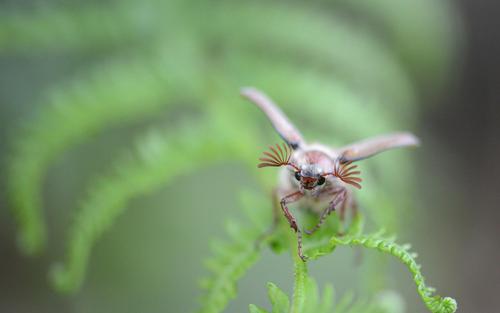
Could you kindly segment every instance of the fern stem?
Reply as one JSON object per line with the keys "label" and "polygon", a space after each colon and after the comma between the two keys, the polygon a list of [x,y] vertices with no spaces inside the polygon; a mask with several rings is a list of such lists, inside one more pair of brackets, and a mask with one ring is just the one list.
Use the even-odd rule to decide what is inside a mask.
{"label": "fern stem", "polygon": [[302,313],[304,310],[304,304],[306,300],[305,293],[306,295],[307,269],[307,263],[305,262],[299,257],[297,252],[293,253],[294,269],[294,287],[292,299],[292,304],[290,312],[293,313]]}

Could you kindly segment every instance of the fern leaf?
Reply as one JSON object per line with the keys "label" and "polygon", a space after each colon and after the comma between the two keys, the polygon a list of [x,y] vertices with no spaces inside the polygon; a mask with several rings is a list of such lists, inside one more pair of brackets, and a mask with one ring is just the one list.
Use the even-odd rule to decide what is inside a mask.
{"label": "fern leaf", "polygon": [[[318,130],[331,130],[342,136],[349,134],[350,137],[343,140],[359,138],[375,133],[384,132],[396,128],[407,126],[415,120],[414,110],[409,103],[403,104],[406,112],[399,114],[390,109],[398,104],[388,100],[383,102],[370,100],[358,93],[354,93],[348,83],[339,76],[312,68],[306,70],[282,58],[274,57],[261,58],[244,51],[235,49],[231,55],[236,56],[227,60],[226,74],[246,83],[259,86],[268,86],[266,92],[274,98],[291,116],[299,116],[306,120],[314,123],[309,123],[306,131],[321,135],[331,141],[331,136],[326,137]],[[340,144],[343,138],[337,138]]]}
{"label": "fern leaf", "polygon": [[268,293],[272,306],[272,313],[289,313],[290,303],[288,296],[280,289],[274,284],[272,283],[268,283]]}
{"label": "fern leaf", "polygon": [[33,51],[56,50],[70,50],[78,52],[108,48],[125,43],[130,44],[134,41],[143,40],[150,37],[161,21],[161,16],[159,8],[151,3],[145,5],[136,3],[132,1],[121,1],[108,4],[77,6],[69,6],[61,8],[41,4],[30,13],[20,12],[1,12],[0,21],[0,51],[22,51],[26,53],[33,53]]}
{"label": "fern leaf", "polygon": [[[271,313],[286,313],[291,312],[290,304],[290,300],[288,296],[277,286],[272,282],[267,283],[268,292],[268,296],[270,300],[272,307]],[[259,308],[251,303],[250,308],[250,313],[256,312],[260,313],[263,312],[267,312],[266,310]]]}
{"label": "fern leaf", "polygon": [[412,275],[419,294],[425,304],[432,313],[450,313],[455,312],[457,308],[457,304],[454,299],[447,297],[443,298],[433,294],[435,290],[425,285],[423,274],[421,274],[420,267],[415,260],[416,255],[408,251],[408,247],[396,244],[393,238],[382,237],[383,231],[370,235],[364,235],[340,237],[332,237],[329,244],[320,249],[315,250],[308,256],[312,258],[317,258],[322,255],[327,254],[333,250],[337,246],[360,246],[377,250],[381,252],[389,254],[395,257],[401,262],[406,265]]}
{"label": "fern leaf", "polygon": [[[314,280],[312,278],[308,277],[305,290],[306,292],[305,297],[304,308],[303,313],[318,313],[320,304],[319,294],[318,287]],[[323,300],[325,300],[324,297]]]}
{"label": "fern leaf", "polygon": [[[231,234],[232,242],[221,242],[214,245],[214,256],[208,260],[208,265],[212,273],[210,278],[205,279],[203,283],[203,287],[206,291],[202,298],[200,313],[219,313],[223,311],[229,301],[236,296],[236,283],[243,274],[256,262],[260,255],[256,245],[257,240],[264,231],[263,224],[259,222],[246,227],[233,223],[228,232]],[[268,208],[260,201],[259,206],[252,206],[251,203],[256,203],[259,198],[251,195],[250,193],[245,193],[243,197],[244,205],[252,215],[267,215],[271,211],[261,209]],[[286,295],[278,291],[276,286],[272,285],[268,285],[269,294],[272,295],[271,301],[280,307],[286,306],[287,299],[285,299]],[[262,313],[266,311],[254,305],[249,306],[250,312]]]}
{"label": "fern leaf", "polygon": [[[66,86],[55,88],[52,92],[47,105],[42,107],[37,117],[13,139],[14,145],[8,168],[7,185],[12,211],[19,228],[19,241],[21,250],[30,255],[40,252],[43,248],[46,235],[40,199],[40,188],[43,177],[50,163],[63,151],[69,147],[90,137],[104,128],[143,118],[156,112],[170,104],[178,97],[176,90],[179,83],[175,79],[181,78],[176,71],[189,72],[189,66],[166,60],[162,57],[145,60],[126,59],[106,65],[74,80]],[[189,84],[183,87],[193,90]]]}
{"label": "fern leaf", "polygon": [[252,313],[269,313],[269,312],[263,309],[256,306],[257,305],[250,304],[249,307],[249,312]]}
{"label": "fern leaf", "polygon": [[216,313],[223,311],[230,299],[236,297],[236,283],[243,274],[257,261],[259,256],[258,252],[255,248],[255,241],[257,240],[258,234],[254,236],[240,238],[241,242],[229,244],[224,244],[216,249],[220,251],[207,263],[214,275],[203,283],[203,288],[207,291],[202,298],[202,307],[199,312],[202,313]]}
{"label": "fern leaf", "polygon": [[[304,287],[304,301],[303,305],[298,311],[294,311],[293,307],[288,311],[289,300],[287,295],[278,287],[272,283],[268,283],[268,295],[271,301],[272,309],[271,313],[286,313],[290,312],[311,313],[393,313],[379,303],[377,299],[372,300],[354,299],[354,295],[348,292],[333,306],[334,298],[333,286],[327,285],[324,289],[322,299],[320,299],[317,284],[311,277],[306,276]],[[267,311],[254,305],[249,305],[250,313],[262,313]]]}
{"label": "fern leaf", "polygon": [[[211,4],[210,8],[204,7],[199,13],[204,17],[199,19],[205,30],[224,44],[244,47],[255,50],[262,46],[267,46],[266,52],[282,58],[287,58],[291,61],[295,60],[315,66],[326,66],[341,74],[344,79],[362,86],[364,91],[369,91],[384,96],[390,95],[400,103],[407,103],[413,96],[409,78],[398,62],[392,51],[382,44],[371,32],[356,26],[333,12],[315,10],[297,5],[286,7],[282,4],[270,3],[263,8],[259,3],[246,2],[242,3],[225,3]],[[268,23],[255,23],[256,19],[268,21]],[[283,50],[295,52],[292,54],[282,54]],[[228,18],[227,14],[228,10],[232,13]],[[316,36],[309,36],[312,32]],[[240,25],[235,28],[231,25]],[[356,49],[351,48],[356,45]]]}
{"label": "fern leaf", "polygon": [[100,179],[93,187],[87,198],[79,209],[70,231],[66,254],[66,261],[61,265],[57,265],[52,269],[51,280],[57,290],[65,292],[74,292],[80,285],[84,276],[91,249],[96,240],[108,229],[116,218],[126,209],[128,201],[151,191],[183,174],[191,173],[200,167],[219,160],[236,157],[239,153],[234,147],[235,140],[229,137],[221,138],[207,126],[192,127],[194,123],[189,123],[177,132],[166,135],[160,131],[154,131],[140,140],[134,157],[125,157],[116,163],[116,170]]}

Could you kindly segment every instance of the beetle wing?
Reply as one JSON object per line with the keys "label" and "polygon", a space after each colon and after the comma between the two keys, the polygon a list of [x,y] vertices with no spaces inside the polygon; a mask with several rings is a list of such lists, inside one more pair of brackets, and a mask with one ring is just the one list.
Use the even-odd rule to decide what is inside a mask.
{"label": "beetle wing", "polygon": [[252,87],[241,88],[241,95],[255,104],[265,113],[275,129],[278,133],[290,146],[294,150],[304,143],[304,139],[298,130],[290,121],[286,116],[269,97],[262,92]]}
{"label": "beetle wing", "polygon": [[367,158],[386,150],[402,147],[413,147],[419,145],[419,139],[411,133],[401,132],[403,133],[395,133],[383,135],[363,140],[341,148],[337,150],[343,162],[344,161],[355,161]]}

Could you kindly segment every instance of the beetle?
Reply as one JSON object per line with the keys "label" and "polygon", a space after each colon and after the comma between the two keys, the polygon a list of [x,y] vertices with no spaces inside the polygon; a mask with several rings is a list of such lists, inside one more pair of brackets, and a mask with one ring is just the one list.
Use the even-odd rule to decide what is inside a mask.
{"label": "beetle", "polygon": [[277,203],[278,198],[280,207],[290,226],[297,233],[298,253],[302,260],[306,261],[302,248],[302,232],[297,223],[296,219],[289,210],[288,205],[295,202],[301,207],[307,207],[320,216],[316,225],[311,229],[305,230],[306,234],[311,235],[321,227],[327,217],[334,211],[339,210],[339,218],[343,222],[346,209],[351,209],[355,215],[357,211],[357,204],[350,186],[361,190],[361,183],[360,172],[354,162],[368,158],[386,150],[401,147],[414,147],[419,145],[419,138],[408,132],[391,133],[367,139],[339,148],[334,148],[318,143],[308,144],[301,134],[280,109],[266,94],[252,87],[241,88],[241,95],[256,105],[267,117],[285,143],[269,146],[269,151],[265,151],[260,159],[259,168],[270,167],[281,167],[278,187],[274,190],[273,202]]}

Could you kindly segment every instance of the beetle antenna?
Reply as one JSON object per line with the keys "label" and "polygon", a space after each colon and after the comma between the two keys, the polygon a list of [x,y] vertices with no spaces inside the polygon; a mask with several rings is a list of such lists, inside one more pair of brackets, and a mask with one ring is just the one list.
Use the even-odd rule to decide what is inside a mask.
{"label": "beetle antenna", "polygon": [[296,170],[299,170],[297,166],[290,162],[291,155],[292,149],[287,143],[284,143],[280,146],[279,144],[275,144],[275,146],[269,146],[270,151],[263,151],[264,156],[258,159],[262,162],[258,164],[258,168],[269,167],[279,167],[288,165],[292,167]]}
{"label": "beetle antenna", "polygon": [[361,178],[356,176],[362,173],[358,170],[354,170],[359,166],[353,165],[353,161],[348,161],[346,162],[339,158],[335,161],[334,169],[332,173],[328,173],[327,175],[332,175],[337,177],[344,182],[353,186],[359,189],[362,188],[360,184],[363,180]]}

